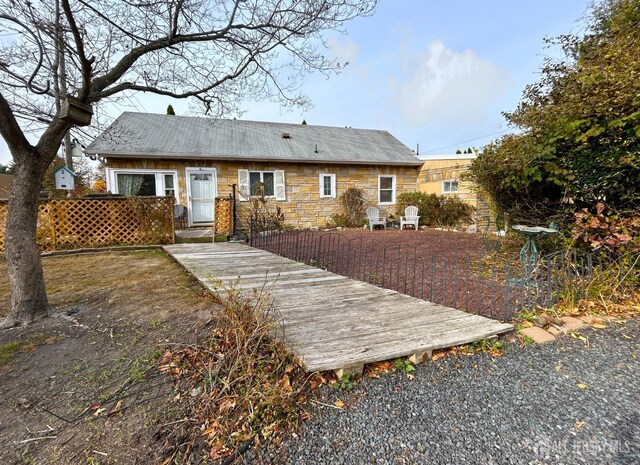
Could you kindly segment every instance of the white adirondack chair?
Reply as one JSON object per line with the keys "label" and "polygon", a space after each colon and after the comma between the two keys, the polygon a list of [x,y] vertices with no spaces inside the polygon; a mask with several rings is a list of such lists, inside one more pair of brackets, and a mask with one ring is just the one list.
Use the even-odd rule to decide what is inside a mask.
{"label": "white adirondack chair", "polygon": [[386,217],[381,217],[378,208],[374,207],[369,207],[366,211],[368,222],[371,231],[375,225],[383,225],[386,231]]}
{"label": "white adirondack chair", "polygon": [[405,215],[400,217],[400,229],[402,230],[405,225],[413,225],[415,230],[417,231],[419,222],[418,208],[414,206],[408,206],[405,210]]}

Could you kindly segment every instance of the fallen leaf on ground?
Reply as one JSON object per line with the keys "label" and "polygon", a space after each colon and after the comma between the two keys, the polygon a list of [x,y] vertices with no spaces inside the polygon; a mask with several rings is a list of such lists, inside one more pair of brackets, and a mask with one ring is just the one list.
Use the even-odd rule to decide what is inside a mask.
{"label": "fallen leaf on ground", "polygon": [[341,408],[340,409],[344,407],[344,402],[338,399],[338,400],[335,401],[334,404],[337,408]]}
{"label": "fallen leaf on ground", "polygon": [[594,323],[590,326],[593,328],[598,329],[603,329],[607,328],[607,326],[603,324],[599,323]]}
{"label": "fallen leaf on ground", "polygon": [[283,377],[282,381],[283,389],[288,392],[291,392],[292,390],[289,377],[286,373]]}
{"label": "fallen leaf on ground", "polygon": [[112,416],[121,413],[121,408],[123,401],[121,400],[119,400],[114,407],[108,414],[108,416]]}
{"label": "fallen leaf on ground", "polygon": [[577,383],[577,387],[581,389],[585,389],[589,386],[588,385],[583,383],[579,383],[578,385]]}
{"label": "fallen leaf on ground", "polygon": [[407,373],[407,379],[412,380],[416,379],[415,378],[415,376],[413,374]]}
{"label": "fallen leaf on ground", "polygon": [[370,364],[368,368],[373,372],[382,372],[384,373],[389,372],[394,370],[394,364],[388,361],[381,361],[383,362],[378,362]]}
{"label": "fallen leaf on ground", "polygon": [[578,333],[574,332],[572,332],[570,333],[573,338],[578,339],[584,342],[586,342],[587,338],[583,336]]}
{"label": "fallen leaf on ground", "polygon": [[575,428],[578,432],[579,431],[585,426],[586,426],[587,422],[585,421],[576,420],[575,424]]}

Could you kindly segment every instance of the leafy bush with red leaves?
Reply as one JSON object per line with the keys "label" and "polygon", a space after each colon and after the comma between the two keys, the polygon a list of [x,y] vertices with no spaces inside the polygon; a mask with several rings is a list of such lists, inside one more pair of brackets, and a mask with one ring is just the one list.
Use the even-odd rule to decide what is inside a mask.
{"label": "leafy bush with red leaves", "polygon": [[586,244],[593,250],[607,249],[618,252],[631,251],[640,251],[640,212],[634,215],[622,217],[608,210],[604,202],[598,202],[593,210],[585,208],[575,214],[575,224],[572,232],[573,239],[580,243]]}

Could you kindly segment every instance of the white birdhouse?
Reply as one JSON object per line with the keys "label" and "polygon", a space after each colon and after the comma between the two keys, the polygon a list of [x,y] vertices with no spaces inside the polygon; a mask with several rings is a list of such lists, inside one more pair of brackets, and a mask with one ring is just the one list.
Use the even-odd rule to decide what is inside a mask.
{"label": "white birdhouse", "polygon": [[56,189],[69,190],[74,190],[74,179],[76,175],[65,166],[62,166],[53,172],[53,174],[55,179]]}

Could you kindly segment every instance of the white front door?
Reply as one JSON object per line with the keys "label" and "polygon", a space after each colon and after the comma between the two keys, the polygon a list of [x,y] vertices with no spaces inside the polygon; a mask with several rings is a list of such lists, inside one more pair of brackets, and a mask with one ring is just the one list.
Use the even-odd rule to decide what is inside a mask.
{"label": "white front door", "polygon": [[195,169],[191,170],[187,170],[189,203],[188,207],[189,215],[189,225],[210,224],[214,223],[214,203],[216,192],[216,183],[215,170],[202,170]]}

